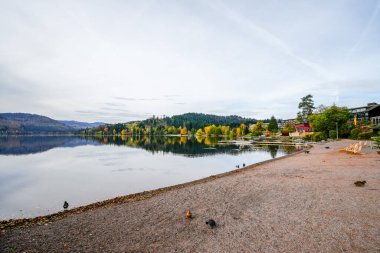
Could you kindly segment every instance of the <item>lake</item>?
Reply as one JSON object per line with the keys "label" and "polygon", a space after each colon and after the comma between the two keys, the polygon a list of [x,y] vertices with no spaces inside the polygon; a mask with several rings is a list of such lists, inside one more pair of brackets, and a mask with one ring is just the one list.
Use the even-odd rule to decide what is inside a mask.
{"label": "lake", "polygon": [[250,148],[240,148],[235,145],[219,145],[216,138],[158,137],[124,137],[96,138],[92,137],[36,136],[12,137],[0,137],[0,220],[33,217],[57,212],[62,210],[63,202],[67,200],[72,208],[115,197],[182,183],[233,170],[237,164],[241,167],[243,163],[247,165],[282,156],[295,151],[295,146],[262,146],[256,145]]}

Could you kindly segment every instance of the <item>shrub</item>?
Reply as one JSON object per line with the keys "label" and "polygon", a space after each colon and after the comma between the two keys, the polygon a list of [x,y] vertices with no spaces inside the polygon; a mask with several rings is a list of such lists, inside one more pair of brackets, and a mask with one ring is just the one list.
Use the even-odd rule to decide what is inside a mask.
{"label": "shrub", "polygon": [[280,132],[282,133],[281,134],[284,136],[289,136],[289,131],[284,130]]}
{"label": "shrub", "polygon": [[262,135],[262,132],[258,130],[256,130],[252,133],[254,137],[255,136],[259,136]]}
{"label": "shrub", "polygon": [[312,139],[313,141],[318,142],[326,139],[326,138],[325,134],[321,132],[319,132],[315,133],[313,136],[312,134]]}
{"label": "shrub", "polygon": [[345,124],[339,128],[339,137],[344,138],[349,138],[350,136],[350,132],[351,134],[352,129],[356,128],[355,127],[352,122],[352,124]]}
{"label": "shrub", "polygon": [[312,135],[305,135],[303,138],[303,140],[307,141],[311,141],[312,139]]}
{"label": "shrub", "polygon": [[341,129],[343,130],[339,130],[339,137],[344,138],[348,138],[350,135],[350,130],[348,129]]}
{"label": "shrub", "polygon": [[288,136],[284,136],[280,137],[280,140],[283,142],[291,142],[292,140],[292,138]]}
{"label": "shrub", "polygon": [[338,133],[334,130],[329,130],[329,138],[334,139],[336,138],[337,134]]}
{"label": "shrub", "polygon": [[370,131],[365,132],[359,133],[358,138],[359,139],[363,140],[367,140],[371,138],[372,136],[372,132]]}
{"label": "shrub", "polygon": [[357,128],[355,128],[351,130],[351,138],[354,139],[358,139],[358,136],[361,132],[361,130]]}
{"label": "shrub", "polygon": [[377,148],[380,148],[380,133],[378,137],[374,137],[370,138],[374,141],[375,141],[375,142],[377,146]]}

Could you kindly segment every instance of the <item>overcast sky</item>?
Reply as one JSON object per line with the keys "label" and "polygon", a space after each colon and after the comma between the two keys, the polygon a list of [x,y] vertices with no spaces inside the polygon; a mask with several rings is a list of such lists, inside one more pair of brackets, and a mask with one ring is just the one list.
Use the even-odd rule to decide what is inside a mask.
{"label": "overcast sky", "polygon": [[298,1],[272,0],[246,1],[176,0],[146,1],[44,0],[0,0],[0,112],[25,112],[45,115],[57,119],[69,119],[85,121],[121,122],[144,119],[153,115],[171,115],[189,112],[199,112],[223,115],[235,114],[255,118],[267,118],[273,115],[279,118],[295,118],[300,98],[310,93],[314,96],[315,104],[336,105],[352,107],[364,105],[368,102],[380,102],[380,1],[370,0]]}

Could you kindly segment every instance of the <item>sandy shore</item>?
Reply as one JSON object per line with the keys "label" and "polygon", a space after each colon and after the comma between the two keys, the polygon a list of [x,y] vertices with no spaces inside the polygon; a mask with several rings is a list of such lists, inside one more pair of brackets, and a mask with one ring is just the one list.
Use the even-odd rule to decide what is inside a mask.
{"label": "sandy shore", "polygon": [[[98,208],[89,208],[79,213],[55,217],[46,223],[2,229],[0,233],[0,252],[380,252],[380,156],[373,150],[367,149],[365,155],[350,155],[338,151],[353,141],[342,141],[316,146],[307,154],[302,153],[286,158],[266,163],[210,180],[206,180],[174,189],[163,191],[123,203],[102,205]],[[210,229],[204,222],[211,217],[218,223],[216,229]],[[365,187],[356,187],[353,183],[358,180],[367,180]],[[185,219],[185,212],[188,208],[192,211],[194,218],[190,220]]]}

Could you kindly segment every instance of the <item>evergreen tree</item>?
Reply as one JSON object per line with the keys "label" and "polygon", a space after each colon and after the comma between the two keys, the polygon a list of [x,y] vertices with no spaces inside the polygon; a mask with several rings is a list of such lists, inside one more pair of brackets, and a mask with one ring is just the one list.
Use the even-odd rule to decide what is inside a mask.
{"label": "evergreen tree", "polygon": [[269,122],[268,129],[269,131],[273,132],[277,132],[278,130],[278,126],[277,121],[274,116],[272,116]]}
{"label": "evergreen tree", "polygon": [[297,119],[302,122],[305,122],[310,115],[312,115],[313,111],[314,108],[315,110],[314,104],[313,97],[310,93],[306,96],[301,98],[301,102],[299,104],[298,108],[302,110],[297,114]]}

